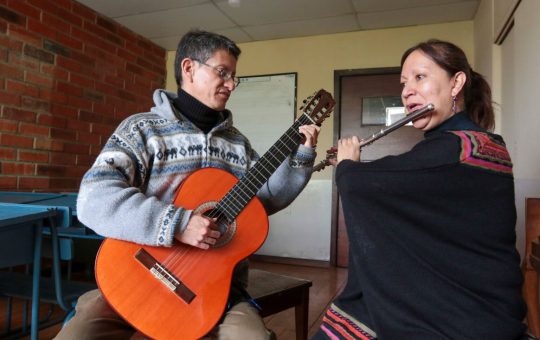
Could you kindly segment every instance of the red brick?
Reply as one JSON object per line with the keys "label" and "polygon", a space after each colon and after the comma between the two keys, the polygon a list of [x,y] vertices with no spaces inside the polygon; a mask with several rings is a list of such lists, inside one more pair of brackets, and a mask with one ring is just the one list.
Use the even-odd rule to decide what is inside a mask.
{"label": "red brick", "polygon": [[62,116],[76,119],[78,115],[78,110],[74,108],[69,107],[62,105],[58,105],[53,103],[51,109],[51,113],[56,116]]}
{"label": "red brick", "polygon": [[95,156],[89,155],[79,155],[81,154],[77,155],[77,162],[76,160],[77,165],[85,167],[87,169],[93,164],[96,158]]}
{"label": "red brick", "polygon": [[102,102],[104,101],[104,97],[100,92],[87,89],[83,90],[83,98],[90,100],[94,102]]}
{"label": "red brick", "polygon": [[94,83],[96,82],[92,79],[84,76],[82,76],[72,73],[71,72],[70,77],[70,83],[76,85],[80,86],[84,88],[94,88]]}
{"label": "red brick", "polygon": [[59,17],[46,12],[44,12],[41,19],[42,23],[55,30],[56,31],[65,32],[69,32],[70,30],[70,24],[69,24],[65,21],[60,19]]}
{"label": "red brick", "polygon": [[1,170],[2,174],[11,175],[33,175],[35,174],[36,166],[33,164],[26,163],[6,162],[2,162],[1,166]]}
{"label": "red brick", "polygon": [[111,85],[112,85],[117,88],[121,88],[119,89],[125,88],[125,81],[123,78],[116,76],[106,76],[105,78],[105,82],[106,82]]}
{"label": "red brick", "polygon": [[34,97],[38,97],[39,95],[39,90],[36,86],[30,85],[28,85],[24,83],[18,82],[11,80],[7,79],[6,85],[7,91],[20,94]]}
{"label": "red brick", "polygon": [[77,133],[78,132],[65,129],[51,128],[51,138],[56,140],[57,139],[72,141],[75,141],[77,137]]}
{"label": "red brick", "polygon": [[142,75],[144,74],[144,70],[140,66],[132,64],[133,63],[127,63],[126,67],[126,71],[140,75]]}
{"label": "red brick", "polygon": [[44,88],[41,88],[39,98],[48,101],[52,103],[64,104],[67,103],[67,96],[63,93],[62,93],[52,90]]}
{"label": "red brick", "polygon": [[45,76],[39,73],[33,72],[27,69],[26,74],[26,82],[48,88],[52,88],[54,82],[52,78]]}
{"label": "red brick", "polygon": [[95,114],[100,114],[105,117],[108,116],[113,116],[115,111],[114,108],[114,106],[98,103],[94,103],[93,108],[93,112],[97,113]]}
{"label": "red brick", "polygon": [[46,74],[52,76],[54,79],[68,81],[69,77],[69,72],[61,68],[52,65],[44,64],[43,64],[41,68],[41,71]]}
{"label": "red brick", "polygon": [[5,7],[0,7],[0,18],[5,20],[11,23],[23,26],[26,24],[26,18],[25,16],[15,12]]}
{"label": "red brick", "polygon": [[48,111],[50,106],[49,102],[26,96],[22,96],[21,99],[21,107],[26,109],[38,111]]}
{"label": "red brick", "polygon": [[72,59],[64,57],[65,56],[58,55],[56,58],[56,63],[59,67],[64,68],[69,71],[77,72],[81,72],[82,66],[80,63]]}
{"label": "red brick", "polygon": [[93,23],[86,21],[85,21],[83,25],[83,28],[88,32],[90,32],[111,42],[117,45],[122,46],[123,46],[124,40],[115,34],[113,34],[102,27],[99,26]]}
{"label": "red brick", "polygon": [[83,18],[93,22],[96,20],[97,14],[96,12],[85,6],[79,3],[75,2],[73,2],[72,6],[72,10],[74,14],[81,16]]}
{"label": "red brick", "polygon": [[79,120],[68,120],[67,124],[67,128],[73,130],[80,132],[78,133],[85,132],[89,132],[91,128],[91,123],[83,122]]}
{"label": "red brick", "polygon": [[59,128],[65,128],[67,125],[67,119],[62,117],[53,116],[48,114],[40,114],[38,117],[38,124],[48,126]]}
{"label": "red brick", "polygon": [[[97,61],[101,60],[105,61],[105,63],[112,58],[113,55],[106,51],[91,45],[86,45],[84,49],[84,53],[89,56],[93,58]],[[99,63],[95,66],[101,69],[100,67],[101,63],[100,65]]]}
{"label": "red brick", "polygon": [[71,143],[65,143],[64,146],[64,152],[69,153],[88,155],[90,150],[90,146],[88,145],[79,144]]}
{"label": "red brick", "polygon": [[85,167],[73,166],[69,166],[71,167],[67,167],[66,170],[65,176],[69,177],[82,178],[88,169]]}
{"label": "red brick", "polygon": [[94,123],[98,123],[103,121],[103,116],[102,114],[89,111],[85,111],[81,110],[79,113],[79,120],[85,122]]}
{"label": "red brick", "polygon": [[36,113],[35,113],[31,111],[27,111],[14,108],[4,107],[2,111],[2,117],[4,118],[11,119],[28,122],[36,122],[36,117],[37,117]]}
{"label": "red brick", "polygon": [[[72,0],[0,0],[0,5],[9,8],[8,17],[25,25],[18,25],[0,19],[0,101],[2,108],[0,127],[9,131],[0,132],[0,158],[9,162],[3,169],[21,175],[0,181],[12,189],[23,190],[46,191],[53,187],[62,190],[77,190],[80,180],[122,118],[138,111],[146,111],[152,104],[150,100],[152,89],[165,80],[165,51],[119,24]],[[42,176],[28,176],[38,165]]]}
{"label": "red brick", "polygon": [[47,25],[43,24],[40,22],[30,18],[28,19],[27,28],[28,30],[37,34],[41,35],[42,37],[46,37],[52,39],[52,40],[56,40],[56,33],[57,31]]}
{"label": "red brick", "polygon": [[70,57],[75,60],[84,65],[91,66],[89,67],[94,68],[96,63],[94,58],[87,56],[87,55],[80,52],[75,51],[71,51],[71,53]]}
{"label": "red brick", "polygon": [[24,55],[34,58],[40,61],[52,64],[54,63],[54,54],[51,53],[39,48],[37,48],[31,45],[25,44],[24,48],[23,49]]}
{"label": "red brick", "polygon": [[63,177],[66,174],[68,167],[61,165],[37,164],[37,174],[40,176]]}
{"label": "red brick", "polygon": [[59,178],[51,178],[49,183],[50,187],[49,188],[51,192],[60,192],[73,191],[77,191],[80,185],[80,178],[68,178],[63,177]]}
{"label": "red brick", "polygon": [[106,95],[116,95],[118,88],[101,82],[96,82],[95,85],[95,89]]}
{"label": "red brick", "polygon": [[87,100],[82,98],[72,96],[68,96],[68,105],[70,105],[74,107],[77,107],[84,110],[91,110],[92,106],[92,101]]}
{"label": "red brick", "polygon": [[95,159],[99,155],[103,147],[101,146],[91,146],[90,149],[90,155],[94,157]]}
{"label": "red brick", "polygon": [[[58,42],[64,45],[65,47],[70,48],[73,50],[77,50],[79,51],[83,49],[83,42],[79,40],[74,38],[67,34],[63,34],[62,32],[57,32],[57,38]],[[65,32],[68,33],[70,32]]]}
{"label": "red brick", "polygon": [[70,49],[54,41],[48,39],[44,39],[43,44],[43,49],[50,52],[54,54],[66,56],[66,57],[70,57],[71,53]]}
{"label": "red brick", "polygon": [[9,53],[7,49],[0,48],[0,62],[4,62],[2,63],[8,62]]}
{"label": "red brick", "polygon": [[23,43],[20,41],[12,39],[6,36],[1,36],[0,34],[0,45],[7,47],[11,53],[16,52],[22,52]]}
{"label": "red brick", "polygon": [[17,133],[17,127],[18,125],[16,121],[14,121],[2,119],[1,121],[0,119],[0,131],[5,132]]}
{"label": "red brick", "polygon": [[33,145],[33,138],[21,136],[5,134],[3,133],[1,134],[0,135],[0,144],[4,146],[11,146],[30,149]]}
{"label": "red brick", "polygon": [[114,131],[116,127],[116,126],[107,125],[103,124],[94,123],[92,126],[92,133],[100,134],[100,135],[109,137]]}
{"label": "red brick", "polygon": [[61,142],[48,139],[36,139],[35,141],[35,145],[34,149],[37,150],[58,151],[64,151],[64,144]]}
{"label": "red brick", "polygon": [[50,162],[51,164],[64,165],[76,165],[76,156],[75,154],[65,153],[51,152],[50,157],[51,161]]}
{"label": "red brick", "polygon": [[125,60],[133,63],[136,62],[137,58],[138,58],[137,55],[136,55],[125,49],[119,48],[117,52],[117,55]]}
{"label": "red brick", "polygon": [[78,15],[73,14],[68,10],[60,9],[55,13],[62,19],[66,21],[75,26],[80,27],[83,25],[83,19],[78,16]]}
{"label": "red brick", "polygon": [[0,148],[0,159],[10,160],[14,160],[16,155],[16,149],[12,148]]}
{"label": "red brick", "polygon": [[20,177],[19,180],[19,189],[29,189],[33,190],[40,189],[48,189],[49,187],[49,183],[50,179],[46,177]]}
{"label": "red brick", "polygon": [[3,105],[7,105],[20,106],[21,104],[21,97],[22,96],[3,91],[0,91],[0,101]]}
{"label": "red brick", "polygon": [[8,3],[9,8],[15,11],[38,20],[40,19],[40,15],[41,11],[40,11],[34,7],[27,4],[23,1],[17,0],[9,0]]}
{"label": "red brick", "polygon": [[37,46],[41,45],[42,39],[42,38],[38,33],[29,31],[24,27],[13,26],[11,27],[10,28],[10,37],[14,39],[19,40],[25,43],[31,44],[35,46]]}
{"label": "red brick", "polygon": [[144,49],[143,49],[135,43],[133,42],[137,40],[126,40],[126,49],[132,53],[133,53],[138,56],[139,55],[143,55],[144,53]]}
{"label": "red brick", "polygon": [[[121,122],[122,120],[117,117],[113,116],[105,116],[103,122],[105,125],[117,127]],[[138,112],[142,112],[142,110],[137,110]]]}
{"label": "red brick", "polygon": [[57,90],[66,94],[80,97],[81,96],[83,92],[81,87],[75,86],[70,83],[58,82],[57,83]]}
{"label": "red brick", "polygon": [[20,133],[26,135],[32,135],[43,136],[48,137],[49,135],[50,128],[35,124],[21,123],[19,130]]}
{"label": "red brick", "polygon": [[3,64],[0,64],[0,74],[4,77],[13,79],[22,80],[24,79],[24,70],[7,65]]}
{"label": "red brick", "polygon": [[6,176],[0,175],[0,189],[9,191],[17,188],[17,177],[11,176]]}
{"label": "red brick", "polygon": [[132,31],[123,26],[119,26],[118,29],[118,33],[124,40],[128,42],[138,40],[136,39],[140,39],[140,36]]}
{"label": "red brick", "polygon": [[80,131],[79,130],[77,141],[87,144],[100,145],[101,141],[101,136],[91,133],[87,133]]}
{"label": "red brick", "polygon": [[86,44],[90,44],[98,47],[102,49],[112,51],[116,51],[117,45],[112,44],[107,42],[99,37],[93,34],[91,34],[83,30],[78,29],[73,27],[72,32],[72,36],[83,41],[85,41]]}
{"label": "red brick", "polygon": [[9,56],[9,64],[14,67],[18,69],[22,69],[28,72],[37,71],[38,71],[40,66],[40,62],[36,59],[25,56],[20,55],[22,54],[16,53],[10,53]]}
{"label": "red brick", "polygon": [[49,161],[49,152],[44,152],[25,150],[19,150],[18,155],[18,160],[20,161],[38,163],[48,163]]}
{"label": "red brick", "polygon": [[58,7],[55,2],[51,1],[35,0],[25,0],[29,3],[34,6],[47,12],[56,13],[57,13],[58,9]]}

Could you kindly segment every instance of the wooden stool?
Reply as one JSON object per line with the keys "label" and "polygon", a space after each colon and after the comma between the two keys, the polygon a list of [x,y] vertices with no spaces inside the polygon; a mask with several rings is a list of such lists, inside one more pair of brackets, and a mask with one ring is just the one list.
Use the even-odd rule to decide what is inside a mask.
{"label": "wooden stool", "polygon": [[539,338],[540,334],[540,307],[538,301],[538,290],[540,267],[540,198],[526,198],[526,246],[525,259],[523,262],[524,282],[523,293],[527,306],[527,321],[530,332]]}
{"label": "wooden stool", "polygon": [[252,296],[262,309],[260,313],[262,317],[265,317],[277,313],[295,306],[295,318],[296,340],[306,340],[308,333],[309,290],[312,285],[311,281],[256,269],[249,269],[249,285],[247,289],[250,295]]}

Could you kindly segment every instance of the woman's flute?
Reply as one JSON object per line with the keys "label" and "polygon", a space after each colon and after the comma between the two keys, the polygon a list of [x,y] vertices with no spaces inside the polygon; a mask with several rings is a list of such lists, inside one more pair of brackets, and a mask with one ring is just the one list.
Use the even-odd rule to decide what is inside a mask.
{"label": "woman's flute", "polygon": [[[375,133],[369,137],[360,141],[360,148],[368,145],[392,132],[397,129],[414,120],[422,117],[434,109],[434,104],[429,104],[419,109],[414,111],[403,118],[392,124],[386,127],[381,129],[379,132]],[[323,160],[317,164],[313,168],[313,172],[319,171],[323,169],[327,166],[331,164],[329,159],[337,157],[335,153],[328,154],[326,159]]]}

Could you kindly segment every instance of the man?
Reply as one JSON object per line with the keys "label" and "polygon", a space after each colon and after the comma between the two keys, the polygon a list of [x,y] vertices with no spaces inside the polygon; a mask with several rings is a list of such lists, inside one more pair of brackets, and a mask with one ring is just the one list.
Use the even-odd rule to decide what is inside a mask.
{"label": "man", "polygon": [[[246,137],[232,126],[232,113],[224,108],[239,80],[235,76],[237,60],[241,51],[235,43],[224,36],[202,31],[190,31],[182,38],[178,46],[175,62],[175,75],[179,89],[177,95],[157,89],[154,94],[155,105],[150,112],[132,115],[119,125],[92,166],[82,180],[77,207],[79,220],[99,234],[108,237],[154,246],[169,246],[177,242],[207,250],[221,235],[212,219],[171,204],[177,189],[186,177],[200,168],[215,167],[223,169],[240,178],[259,159]],[[269,215],[284,208],[300,193],[310,178],[319,126],[301,126],[299,132],[305,136],[305,141],[275,172],[257,194]],[[78,302],[76,314],[59,333],[57,339],[105,338],[116,339],[132,337],[136,331],[112,310],[98,290],[82,295]],[[254,307],[248,303],[241,292],[247,281],[247,266],[242,262],[235,270],[229,302],[231,306],[222,323],[212,331],[211,336],[223,339],[267,339],[270,335]],[[232,153],[235,157],[226,157],[227,153]]]}

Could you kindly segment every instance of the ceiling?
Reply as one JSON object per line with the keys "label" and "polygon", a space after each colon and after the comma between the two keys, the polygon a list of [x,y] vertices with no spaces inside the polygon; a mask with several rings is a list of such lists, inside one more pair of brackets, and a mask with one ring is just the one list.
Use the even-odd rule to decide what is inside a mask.
{"label": "ceiling", "polygon": [[470,20],[474,18],[480,0],[76,0],[79,2],[116,21],[168,50],[176,50],[176,46],[182,35],[192,28],[198,28],[226,35],[238,43],[276,39],[406,26]]}

